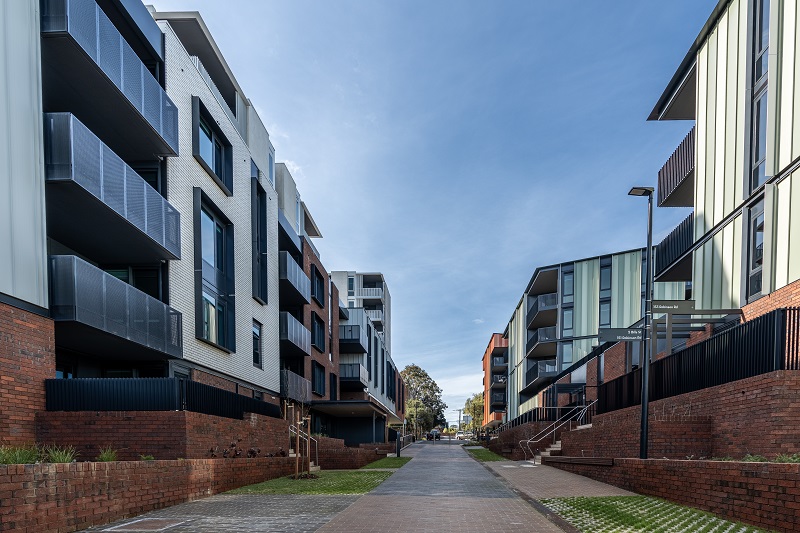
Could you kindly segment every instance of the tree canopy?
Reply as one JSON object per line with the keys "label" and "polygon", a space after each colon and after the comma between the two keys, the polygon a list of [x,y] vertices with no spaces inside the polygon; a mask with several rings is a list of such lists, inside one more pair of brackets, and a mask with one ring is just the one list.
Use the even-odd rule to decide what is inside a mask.
{"label": "tree canopy", "polygon": [[471,419],[466,428],[474,431],[479,429],[483,426],[484,410],[484,396],[483,392],[479,392],[466,400],[464,407],[464,413],[470,415]]}
{"label": "tree canopy", "polygon": [[442,390],[424,369],[413,364],[405,367],[401,372],[407,391],[406,409],[405,410],[406,418],[411,425],[415,434],[420,435],[422,431],[426,431],[431,428],[438,425],[446,426],[446,419],[444,413],[447,407],[441,398]]}

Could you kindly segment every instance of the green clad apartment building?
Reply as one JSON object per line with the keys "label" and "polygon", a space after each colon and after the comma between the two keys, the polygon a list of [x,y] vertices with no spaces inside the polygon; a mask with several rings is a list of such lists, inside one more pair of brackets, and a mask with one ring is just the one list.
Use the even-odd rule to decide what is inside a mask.
{"label": "green clad apartment building", "polygon": [[[503,334],[508,340],[508,375],[507,420],[511,420],[537,407],[554,406],[557,400],[556,394],[546,394],[544,390],[556,392],[550,385],[558,374],[584,359],[598,343],[597,337],[599,328],[631,326],[642,318],[644,286],[643,265],[645,259],[644,248],[540,267],[536,269],[521,298]],[[654,289],[655,297],[661,299],[684,299],[686,295],[686,284],[682,282],[656,282]],[[573,371],[569,388],[582,389],[586,382],[586,368],[584,364]]]}

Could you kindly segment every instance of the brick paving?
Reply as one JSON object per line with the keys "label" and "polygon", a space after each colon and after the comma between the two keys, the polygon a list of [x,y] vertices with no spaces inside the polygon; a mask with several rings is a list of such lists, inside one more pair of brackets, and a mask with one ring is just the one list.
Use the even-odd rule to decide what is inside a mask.
{"label": "brick paving", "polygon": [[362,496],[298,495],[242,495],[222,494],[156,511],[91,529],[86,532],[127,532],[166,531],[170,533],[291,532],[351,533],[385,531],[423,531],[441,529],[465,532],[515,532],[559,533],[576,531],[534,500],[553,497],[627,495],[631,493],[599,482],[550,467],[522,462],[506,461],[482,464],[476,461],[459,445],[445,442],[418,443],[403,451],[403,455],[415,458],[370,493]]}

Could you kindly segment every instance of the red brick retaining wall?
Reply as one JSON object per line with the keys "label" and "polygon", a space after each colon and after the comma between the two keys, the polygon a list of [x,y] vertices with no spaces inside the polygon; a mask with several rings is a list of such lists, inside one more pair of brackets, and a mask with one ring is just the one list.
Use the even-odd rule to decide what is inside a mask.
{"label": "red brick retaining wall", "polygon": [[552,463],[551,466],[605,482],[637,493],[666,499],[681,504],[696,507],[730,519],[749,523],[766,528],[786,532],[800,531],[800,465],[794,464],[659,460],[615,459],[613,467],[559,463]]}
{"label": "red brick retaining wall", "polygon": [[140,461],[105,463],[44,464],[36,465],[0,465],[0,531],[11,532],[61,533],[74,531],[230,490],[239,487],[294,473],[294,458],[273,458],[187,460],[181,461]]}
{"label": "red brick retaining wall", "polygon": [[[523,424],[518,426],[504,431],[499,434],[498,438],[490,441],[489,448],[491,451],[512,460],[523,460],[525,455],[519,443],[523,439],[528,439],[535,436],[552,424],[551,422],[534,422]],[[548,436],[538,444],[532,446],[534,451],[538,448],[543,449],[552,444],[552,439]],[[560,430],[557,435],[561,434]]]}
{"label": "red brick retaining wall", "polygon": [[[684,458],[691,455],[696,457],[727,456],[738,458],[750,453],[771,457],[781,453],[800,453],[800,411],[797,400],[800,389],[800,371],[778,371],[650,403],[650,441],[653,448],[649,457]],[[633,407],[595,416],[591,428],[561,435],[564,455],[573,456],[590,455],[582,450],[592,450],[591,455],[607,457],[638,457],[640,406]]]}
{"label": "red brick retaining wall", "polygon": [[246,414],[244,420],[232,419],[185,411],[115,412],[37,412],[37,441],[43,444],[56,444],[60,446],[74,446],[80,454],[78,459],[83,461],[96,459],[100,447],[109,446],[117,450],[119,460],[138,460],[141,454],[153,455],[156,459],[211,458],[211,450],[215,448],[217,457],[223,457],[223,451],[233,443],[246,455],[249,448],[260,448],[262,456],[268,454],[278,454],[281,448],[288,453],[289,439],[288,423],[284,420],[255,414]]}
{"label": "red brick retaining wall", "polygon": [[35,412],[45,410],[45,399],[44,380],[55,377],[54,326],[52,320],[5,304],[0,303],[0,441],[4,444],[29,444],[35,441]]}

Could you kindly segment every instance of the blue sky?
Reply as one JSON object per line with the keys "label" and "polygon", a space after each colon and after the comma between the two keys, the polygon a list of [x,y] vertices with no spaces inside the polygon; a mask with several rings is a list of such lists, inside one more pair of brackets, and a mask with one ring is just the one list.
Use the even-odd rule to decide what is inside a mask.
{"label": "blue sky", "polygon": [[[626,196],[631,185],[655,185],[657,172],[691,127],[689,122],[647,123],[647,116],[714,7],[716,0],[617,1],[375,1],[155,0],[158,10],[199,10],[245,92],[255,104],[276,148],[277,161],[286,161],[324,237],[316,242],[328,270],[382,271],[392,294],[392,356],[399,367],[418,363],[438,382],[451,409],[462,407],[467,396],[482,389],[481,357],[492,332],[502,332],[536,266],[642,246],[645,242],[646,201]],[[656,243],[689,213],[683,209],[656,209]]]}

